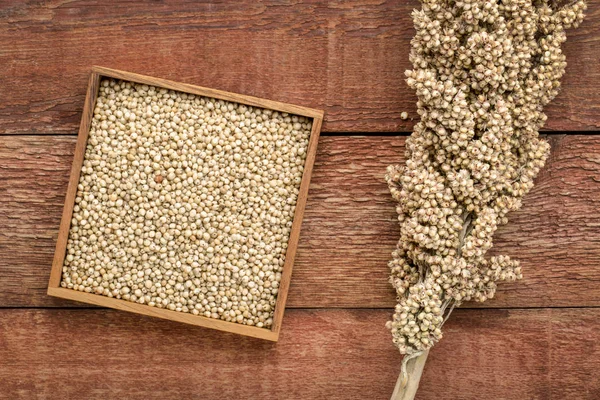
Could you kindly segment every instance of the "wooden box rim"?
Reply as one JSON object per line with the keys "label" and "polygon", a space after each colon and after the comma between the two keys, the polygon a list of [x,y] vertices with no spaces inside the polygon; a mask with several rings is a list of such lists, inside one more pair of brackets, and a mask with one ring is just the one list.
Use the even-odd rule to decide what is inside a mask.
{"label": "wooden box rim", "polygon": [[[81,302],[195,325],[272,341],[277,341],[279,337],[305,207],[323,118],[323,111],[290,104],[183,83],[98,66],[94,66],[91,72],[70,175],[48,286],[48,295]],[[119,79],[179,91],[302,116],[313,119],[306,159],[286,253],[284,265],[275,307],[271,329],[261,328],[180,312],[155,307],[61,287],[62,271],[76,194],[85,153],[86,146],[101,77]]]}

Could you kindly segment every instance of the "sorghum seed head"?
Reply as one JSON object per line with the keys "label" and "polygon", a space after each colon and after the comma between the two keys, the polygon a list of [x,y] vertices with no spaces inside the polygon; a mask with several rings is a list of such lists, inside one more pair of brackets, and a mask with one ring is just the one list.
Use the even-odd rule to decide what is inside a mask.
{"label": "sorghum seed head", "polygon": [[492,245],[492,237],[498,226],[507,222],[507,212],[520,208],[521,200],[533,185],[533,180],[548,157],[549,144],[537,136],[546,119],[542,108],[556,96],[566,64],[560,45],[566,40],[565,30],[582,22],[586,2],[579,0],[555,9],[550,1],[514,0],[500,2],[477,0],[454,2],[423,0],[421,9],[413,13],[416,34],[412,41],[411,60],[414,69],[406,71],[408,85],[417,92],[419,120],[406,143],[406,166],[389,166],[386,177],[393,198],[397,201],[401,236],[390,263],[392,284],[396,290],[399,301],[390,325],[394,342],[402,353],[415,353],[431,347],[441,338],[444,318],[452,307],[468,300],[483,301],[494,296],[497,282],[521,279],[519,263],[506,256],[484,257]]}

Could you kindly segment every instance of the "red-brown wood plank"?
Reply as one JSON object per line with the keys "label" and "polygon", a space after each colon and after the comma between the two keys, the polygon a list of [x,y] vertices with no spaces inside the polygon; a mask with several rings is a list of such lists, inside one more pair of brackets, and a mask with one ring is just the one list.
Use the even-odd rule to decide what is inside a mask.
{"label": "red-brown wood plank", "polygon": [[[135,399],[161,398],[168,399],[240,399],[261,398],[284,399],[389,399],[399,372],[401,357],[393,345],[384,325],[392,310],[291,310],[286,313],[280,342],[276,344],[186,325],[109,310],[48,310],[0,310],[0,397],[10,399],[120,398]],[[600,399],[600,381],[596,379],[600,363],[600,309],[544,309],[540,310],[457,310],[445,326],[445,337],[431,350],[417,398],[422,399]]]}
{"label": "red-brown wood plank", "polygon": [[[326,111],[324,131],[350,132],[410,131],[413,122],[400,120],[400,112],[407,111],[412,118],[416,117],[414,93],[405,85],[403,71],[410,67],[408,56],[410,40],[414,33],[410,12],[419,5],[418,1],[269,1],[201,2],[179,0],[166,3],[120,1],[104,2],[55,0],[40,2],[4,1],[0,8],[0,133],[75,133],[79,122],[91,65],[99,65],[322,109]],[[561,93],[547,109],[549,117],[547,128],[555,130],[598,130],[600,125],[600,37],[596,32],[600,19],[600,2],[590,1],[587,19],[579,29],[571,31],[565,49],[569,64]]]}
{"label": "red-brown wood plank", "polygon": [[[288,300],[289,307],[392,307],[395,303],[394,295],[388,283],[387,261],[398,237],[395,209],[383,179],[387,164],[404,161],[404,137],[321,137]],[[525,200],[523,209],[510,215],[510,223],[497,231],[494,252],[508,254],[522,261],[525,278],[520,282],[500,285],[497,297],[481,305],[488,307],[600,306],[600,189],[600,136],[579,135],[575,136],[550,135],[552,154],[535,187]],[[3,138],[0,144],[0,285],[0,307],[78,305],[49,298],[45,293],[75,141],[72,136],[12,136]]]}

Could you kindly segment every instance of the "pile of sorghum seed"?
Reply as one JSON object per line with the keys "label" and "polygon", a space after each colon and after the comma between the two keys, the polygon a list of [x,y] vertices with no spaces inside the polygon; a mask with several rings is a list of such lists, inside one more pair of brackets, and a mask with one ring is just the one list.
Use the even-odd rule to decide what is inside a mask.
{"label": "pile of sorghum seed", "polygon": [[61,285],[72,289],[167,309],[265,328],[271,325],[304,165],[311,128],[311,120],[302,117],[135,83],[107,79],[101,82],[88,140],[74,207]]}
{"label": "pile of sorghum seed", "polygon": [[494,296],[498,282],[517,280],[522,276],[519,263],[506,255],[486,257],[496,228],[508,222],[507,213],[519,209],[523,198],[533,186],[534,179],[546,160],[551,146],[537,134],[547,118],[542,108],[557,95],[566,64],[561,47],[566,40],[566,29],[578,25],[584,18],[585,0],[562,2],[542,0],[463,0],[459,1],[421,0],[422,9],[412,12],[415,30],[410,56],[414,68],[406,72],[408,85],[417,92],[419,120],[406,144],[407,162],[402,166],[390,166],[386,177],[399,214],[400,240],[390,262],[392,284],[399,298],[393,318],[388,324],[400,353],[417,355],[428,349],[442,337],[442,325],[454,306],[470,300],[483,301]]}

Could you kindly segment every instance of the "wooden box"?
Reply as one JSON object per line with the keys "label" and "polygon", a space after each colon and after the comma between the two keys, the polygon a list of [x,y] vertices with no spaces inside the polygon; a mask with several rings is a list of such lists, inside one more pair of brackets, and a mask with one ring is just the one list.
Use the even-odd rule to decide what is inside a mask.
{"label": "wooden box", "polygon": [[[278,340],[298,242],[320,130],[323,118],[323,111],[242,95],[126,72],[100,67],[93,67],[89,83],[72,166],[58,238],[49,281],[48,294],[52,296],[186,323],[273,341]],[[164,309],[97,294],[89,293],[61,287],[62,270],[66,253],[67,243],[81,169],[83,164],[88,136],[98,94],[101,77],[112,78],[204,96],[306,117],[313,120],[306,157],[284,263],[275,306],[271,328],[261,328],[188,313]]]}

